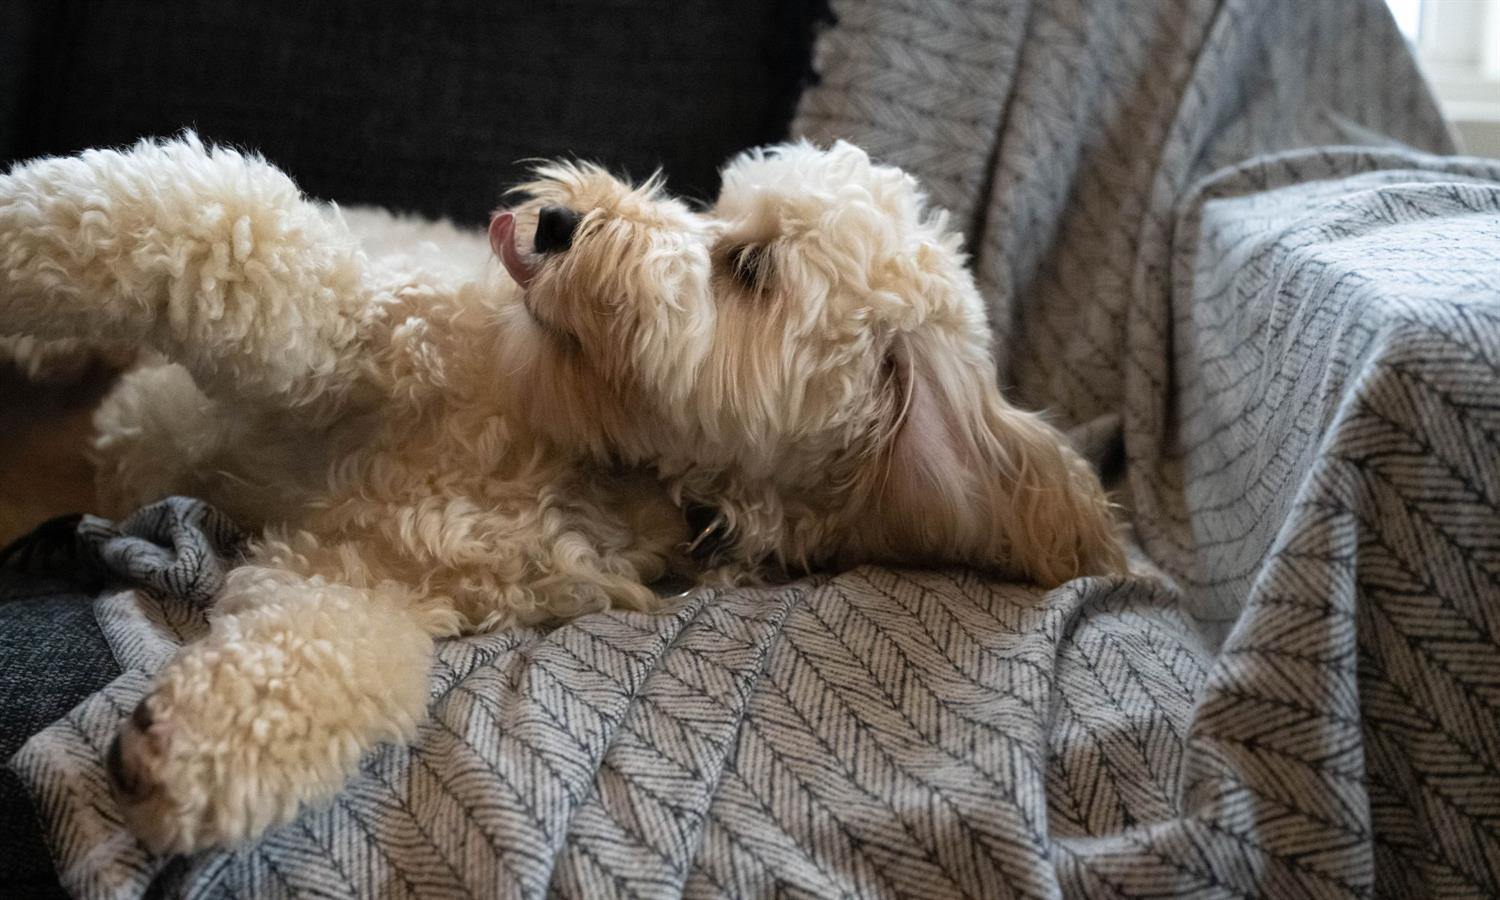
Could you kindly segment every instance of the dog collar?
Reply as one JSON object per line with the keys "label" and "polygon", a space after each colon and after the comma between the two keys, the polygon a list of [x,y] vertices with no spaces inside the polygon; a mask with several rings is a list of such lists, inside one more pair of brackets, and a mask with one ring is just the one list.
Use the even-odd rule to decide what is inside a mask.
{"label": "dog collar", "polygon": [[695,560],[706,561],[718,555],[727,542],[728,525],[727,518],[723,511],[717,508],[689,502],[684,508],[684,514],[688,524],[695,536],[685,547],[686,554]]}

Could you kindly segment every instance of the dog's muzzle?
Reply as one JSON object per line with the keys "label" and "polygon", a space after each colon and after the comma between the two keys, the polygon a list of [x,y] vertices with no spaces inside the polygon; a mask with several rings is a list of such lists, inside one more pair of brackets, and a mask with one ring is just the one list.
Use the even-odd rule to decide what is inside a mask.
{"label": "dog's muzzle", "polygon": [[563,207],[549,206],[539,210],[536,228],[532,242],[532,253],[524,255],[516,245],[516,215],[509,211],[496,212],[487,231],[492,250],[518,285],[525,288],[536,275],[539,263],[536,257],[566,251],[572,246],[573,238],[582,217],[579,213]]}

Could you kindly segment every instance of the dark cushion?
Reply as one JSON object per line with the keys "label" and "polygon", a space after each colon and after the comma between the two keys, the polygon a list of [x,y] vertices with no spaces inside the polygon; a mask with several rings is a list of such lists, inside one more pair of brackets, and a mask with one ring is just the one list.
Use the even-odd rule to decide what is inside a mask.
{"label": "dark cushion", "polygon": [[40,55],[48,42],[46,29],[56,18],[45,5],[37,0],[16,1],[0,5],[0,159],[8,159],[22,152],[23,120],[27,118],[27,106],[33,91],[33,83],[39,64]]}
{"label": "dark cushion", "polygon": [[[120,670],[93,616],[92,597],[67,580],[38,578],[0,570],[0,764],[4,763],[30,736],[69,712],[82,699],[114,679]],[[6,765],[0,773],[0,897],[62,897],[50,859],[34,819],[30,799],[14,774]]]}
{"label": "dark cushion", "polygon": [[481,222],[498,202],[503,187],[520,181],[526,158],[573,154],[642,177],[662,165],[674,189],[705,199],[717,193],[717,167],[739,149],[783,138],[804,76],[817,4],[791,0],[529,0],[525,3],[464,0],[402,0],[395,2],[278,0],[117,2],[113,0],[21,0],[31,18],[40,76],[18,81],[25,92],[14,139],[0,145],[13,158],[74,151],[195,127],[204,137],[259,149],[315,196]]}

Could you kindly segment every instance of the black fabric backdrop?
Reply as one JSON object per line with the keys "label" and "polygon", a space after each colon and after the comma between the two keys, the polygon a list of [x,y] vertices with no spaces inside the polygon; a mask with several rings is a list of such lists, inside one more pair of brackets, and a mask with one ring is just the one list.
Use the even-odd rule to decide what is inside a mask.
{"label": "black fabric backdrop", "polygon": [[0,162],[125,142],[194,126],[204,138],[257,148],[314,196],[346,203],[368,203],[478,223],[496,205],[503,187],[518,182],[527,158],[573,154],[642,177],[662,165],[674,190],[707,199],[717,191],[717,168],[736,150],[782,138],[805,76],[811,35],[821,4],[789,0],[530,0],[526,2],[279,0],[113,2],[109,0],[0,0]]}

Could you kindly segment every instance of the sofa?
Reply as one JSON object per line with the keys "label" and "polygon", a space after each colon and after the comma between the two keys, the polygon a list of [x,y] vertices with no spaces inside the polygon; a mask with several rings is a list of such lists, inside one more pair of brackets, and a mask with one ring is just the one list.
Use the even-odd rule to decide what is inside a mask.
{"label": "sofa", "polygon": [[443,642],[433,673],[432,718],[412,745],[380,747],[338,800],[249,846],[170,859],[150,857],[121,830],[97,753],[173,649],[204,626],[202,606],[172,592],[9,580],[1,616],[12,791],[33,799],[57,883],[34,866],[43,844],[17,819],[18,885],[88,897],[183,896],[1470,896],[1500,893],[1500,726],[1495,689],[1500,645],[1500,162],[1462,157],[1382,0],[932,0],[833,0],[826,11],[796,4],[529,4],[523,12],[433,1],[380,12],[354,5],[118,8],[104,3],[24,6],[23,101],[4,108],[26,129],[3,132],[16,158],[195,125],[206,136],[256,146],[317,195],[481,222],[518,157],[573,152],[642,173],[660,162],[687,193],[712,196],[714,165],[734,149],[787,135],[850,140],[914,173],[962,231],[994,328],[1000,383],[1023,404],[1044,409],[1109,466],[1131,549],[1131,573],[1040,590],[977,571],[864,567],[765,587],[692,591],[659,615],[609,611],[554,628],[515,629]]}

